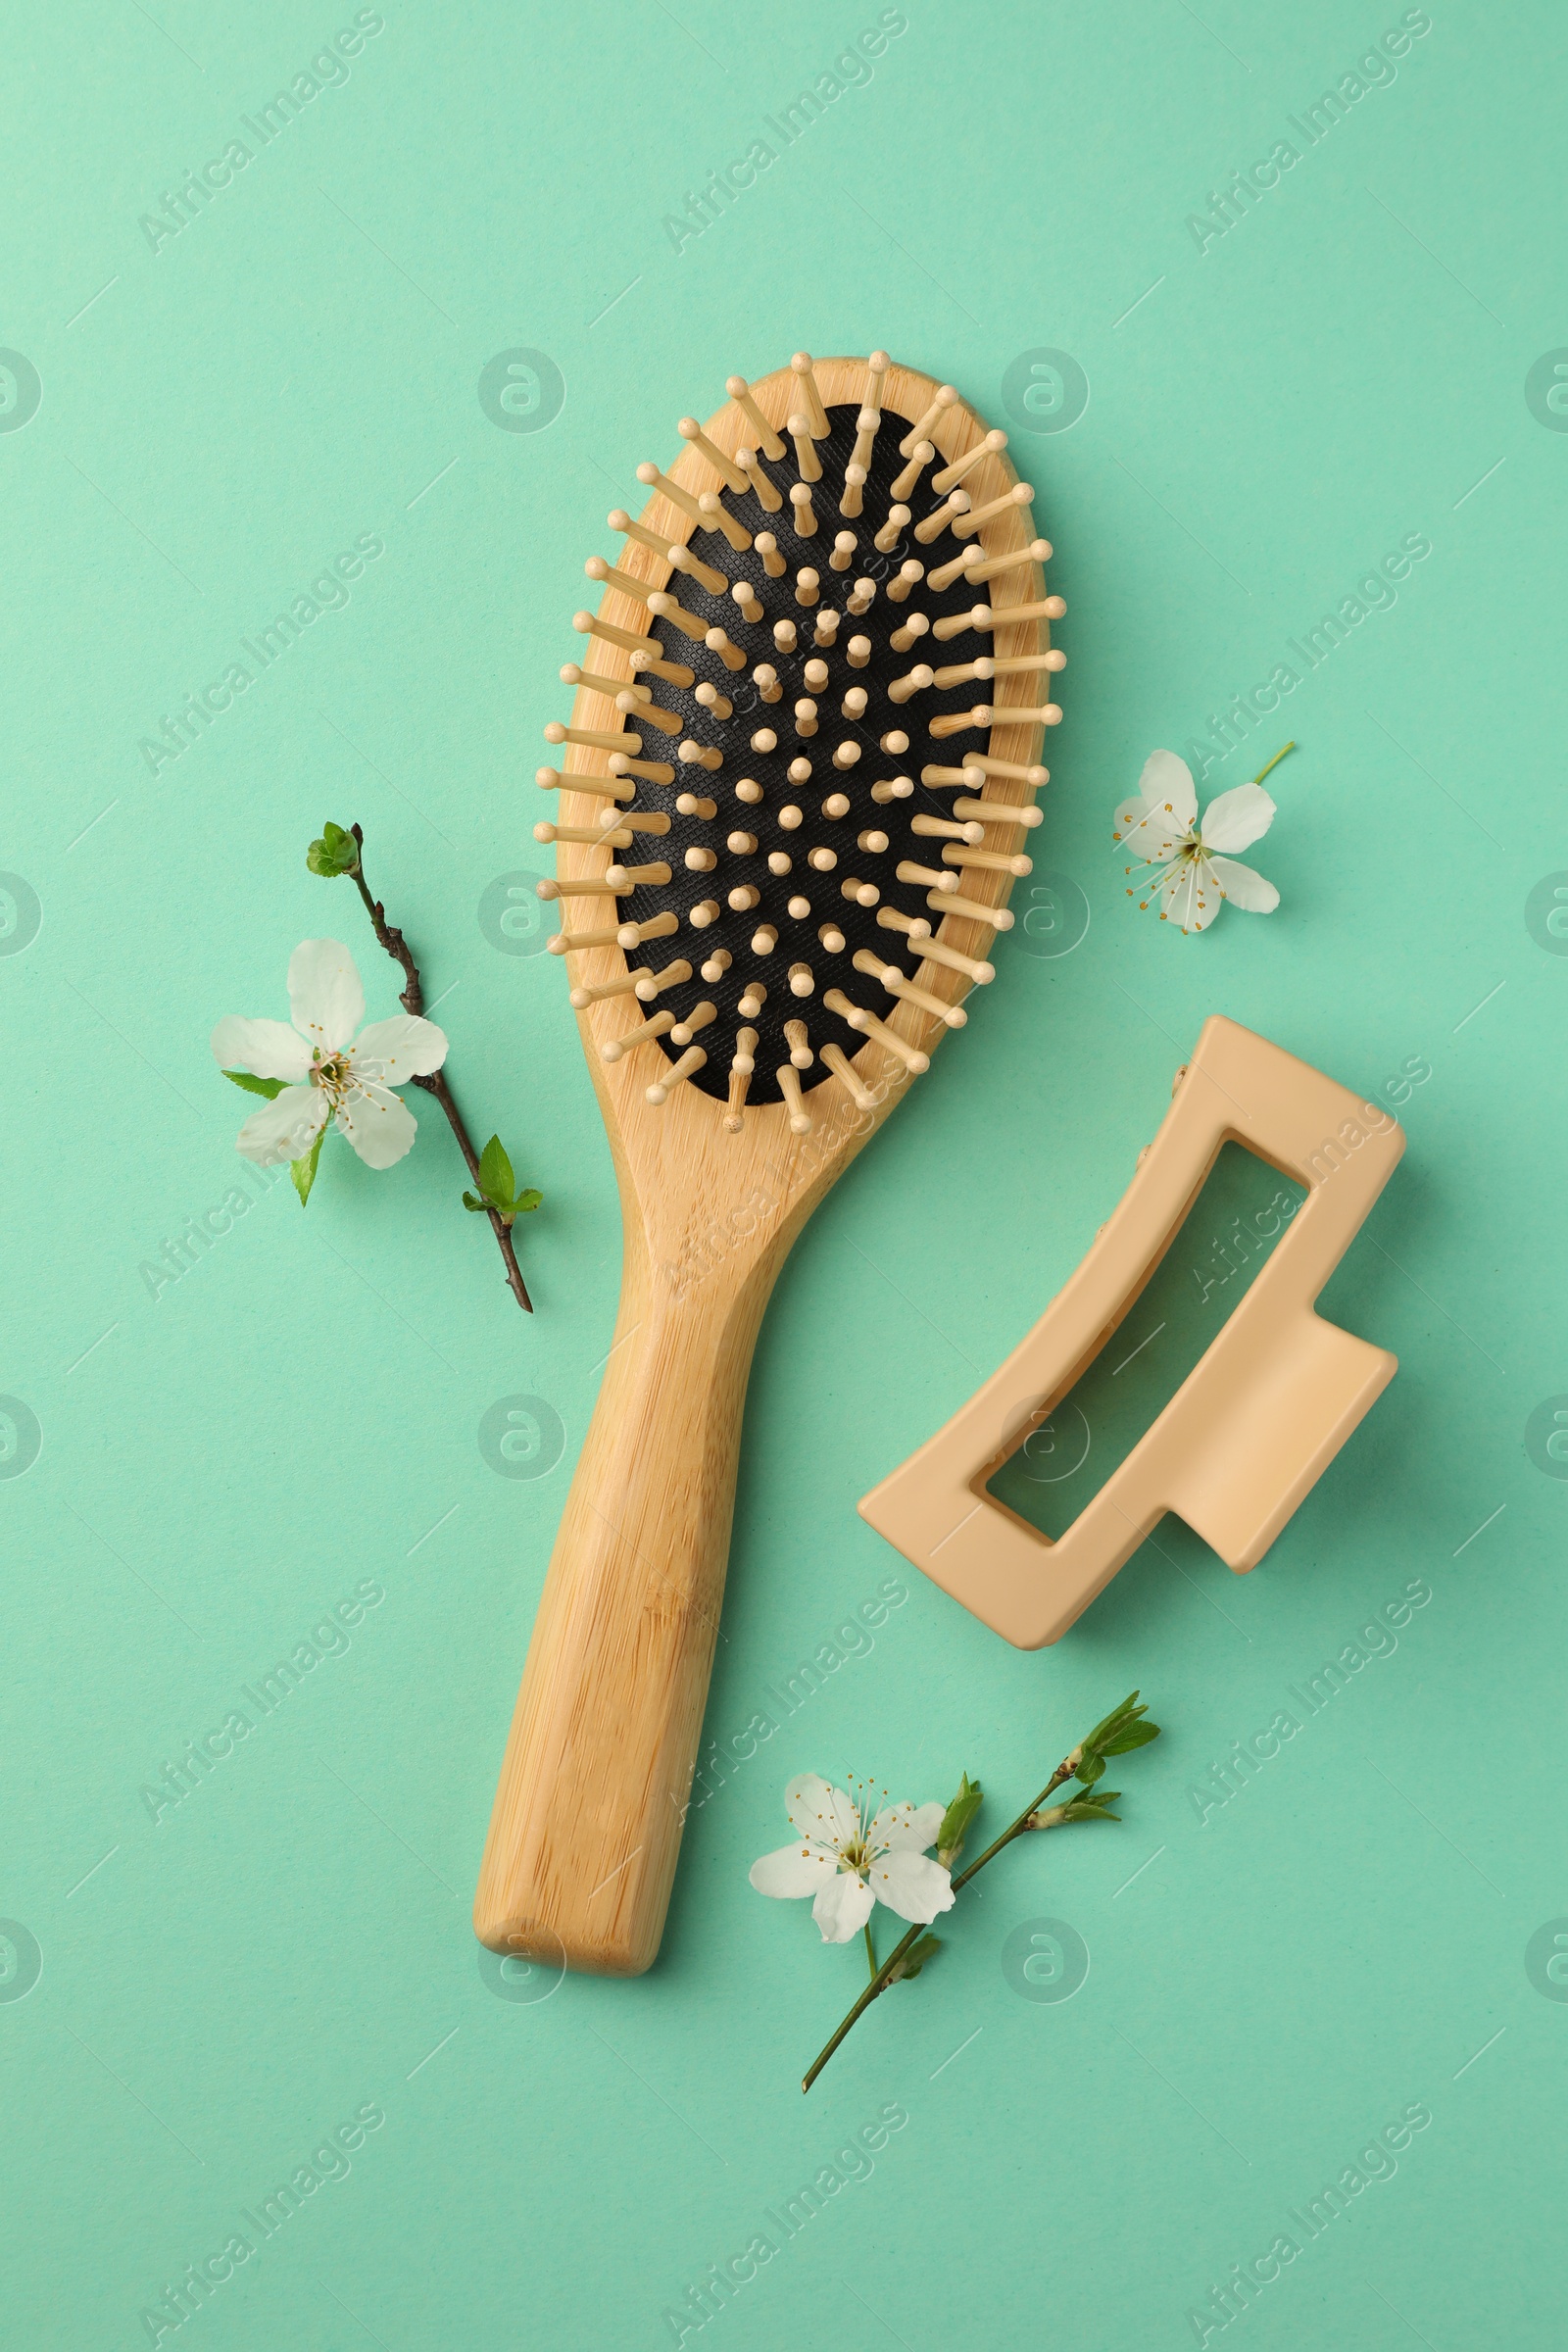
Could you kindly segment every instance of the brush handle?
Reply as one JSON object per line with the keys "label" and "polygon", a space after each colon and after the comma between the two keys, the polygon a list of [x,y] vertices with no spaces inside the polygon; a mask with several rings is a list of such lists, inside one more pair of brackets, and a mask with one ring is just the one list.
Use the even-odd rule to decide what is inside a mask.
{"label": "brush handle", "polygon": [[600,1396],[567,1500],[540,1603],[483,1856],[473,1920],[481,1942],[591,1973],[633,1975],[647,1969],[659,1949],[700,1738],[725,1576],[747,1375],[774,1267],[756,1267],[715,1299],[722,1267],[681,1302],[632,1268]]}

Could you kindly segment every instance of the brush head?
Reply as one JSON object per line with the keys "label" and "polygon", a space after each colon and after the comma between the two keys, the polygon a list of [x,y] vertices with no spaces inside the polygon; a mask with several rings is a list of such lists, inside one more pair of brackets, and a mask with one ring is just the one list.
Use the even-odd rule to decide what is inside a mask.
{"label": "brush head", "polygon": [[[925,1066],[920,1043],[951,1000],[956,966],[919,968],[948,898],[996,906],[992,928],[1004,928],[1003,874],[1018,872],[1016,808],[1046,776],[1034,763],[1037,727],[1006,728],[1014,779],[1002,784],[984,767],[993,706],[976,706],[975,668],[1000,643],[971,575],[983,550],[952,534],[970,498],[938,498],[925,478],[899,501],[909,467],[900,449],[920,419],[858,400],[824,403],[814,435],[806,409],[792,403],[775,459],[742,435],[747,485],[669,499],[670,477],[639,467],[662,492],[633,535],[653,552],[689,527],[692,558],[643,597],[645,649],[628,655],[653,708],[588,706],[589,761],[637,791],[624,811],[667,814],[658,863],[592,917],[614,922],[632,974],[689,952],[692,975],[660,995],[674,1022],[644,1043],[648,1078],[662,1102],[672,1074],[736,1111],[738,1063],[749,1063],[739,1100],[791,1111],[908,1004],[930,1017],[898,1021],[909,1069]],[[1010,810],[1005,824],[951,826],[942,839],[915,831],[916,817],[951,817],[955,792],[976,799],[988,790]],[[989,590],[998,610],[1040,593],[1032,563],[1024,557]],[[1032,705],[1044,677],[1030,669],[1013,680],[1012,701]],[[1045,643],[1037,621],[1007,637],[1009,651]],[[991,977],[991,965],[972,959],[965,981]],[[1007,685],[983,689],[1004,709]],[[1018,545],[1015,520],[997,544]],[[695,1051],[690,1015],[703,1013]]]}

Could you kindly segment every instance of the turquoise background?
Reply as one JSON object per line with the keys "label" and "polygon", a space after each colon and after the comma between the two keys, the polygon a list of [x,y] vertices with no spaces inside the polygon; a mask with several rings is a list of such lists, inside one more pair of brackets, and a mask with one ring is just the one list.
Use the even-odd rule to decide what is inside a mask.
{"label": "turquoise background", "polygon": [[[664,227],[689,174],[732,159],[880,12],[388,5],[346,78],[155,252],[140,217],[207,161],[355,12],[277,1],[11,11],[3,104],[13,188],[1,344],[25,355],[41,404],[1,414],[8,1279],[1,1388],[37,1418],[36,1460],[7,1441],[0,1642],[7,1665],[0,1953],[7,2322],[18,2343],[132,2346],[159,2335],[141,2317],[324,2141],[372,2105],[385,2120],[165,2345],[651,2347],[677,2339],[663,2314],[895,2101],[907,2123],[687,2344],[1093,2349],[1193,2343],[1190,2315],[1384,2128],[1423,2104],[1431,2123],[1262,2290],[1250,2339],[1285,2349],[1555,2343],[1563,2330],[1559,2195],[1568,2008],[1531,1938],[1567,1913],[1559,1467],[1525,1426],[1564,1389],[1560,945],[1525,906],[1564,867],[1564,467],[1552,410],[1526,402],[1529,370],[1564,344],[1561,20],[1546,7],[1436,3],[1390,83],[1372,89],[1221,237],[1187,220],[1401,19],[1398,4],[909,7],[866,79],[698,238]],[[823,354],[876,345],[952,381],[1012,435],[1058,550],[1051,583],[1068,598],[1042,870],[996,983],[912,1100],[822,1205],[786,1268],[758,1351],[709,1735],[741,1734],[766,1692],[905,1565],[854,1514],[1030,1326],[1106,1215],[1204,1018],[1225,1012],[1360,1089],[1407,1066],[1407,1155],[1329,1297],[1348,1326],[1398,1351],[1400,1373],[1253,1575],[1234,1578],[1170,1521],[1055,1650],[1017,1655],[914,1574],[857,1654],[692,1818],[662,1961],[634,1984],[567,1980],[539,2001],[498,1997],[470,1940],[467,1907],[515,1684],[552,1538],[611,1336],[619,1244],[609,1158],[558,963],[500,952],[479,927],[483,894],[541,859],[529,830],[584,562],[635,465],[802,343]],[[328,812],[368,834],[371,880],[406,923],[466,1103],[542,1187],[522,1249],[540,1312],[525,1323],[502,1289],[448,1137],[430,1131],[394,1172],[372,1175],[340,1146],[306,1213],[275,1184],[176,1283],[140,1270],[237,1182],[244,1103],[211,1062],[207,1037],[222,1012],[281,1013],[287,955],[301,937],[346,938],[392,1010],[395,980],[346,888],[317,880],[303,853]],[[934,1965],[853,2034],[808,2102],[797,2087],[863,1961],[746,1885],[755,1856],[781,1842],[783,1782],[802,1768],[944,1798],[967,1768],[1001,1823],[1094,1718],[1134,1684],[1166,1736],[1121,1771],[1123,1825],[1032,1841],[989,1871]],[[1204,797],[1298,745],[1256,854],[1284,895],[1184,940],[1125,898],[1110,814],[1156,745],[1182,750],[1381,560],[1420,533],[1431,542],[1394,604],[1369,613],[1236,751],[1212,759]],[[384,1593],[349,1645],[155,1823],[141,1790],[366,1579]],[[173,762],[137,748],[361,536],[381,538],[354,588]],[[1210,1772],[1417,1580],[1430,1597],[1273,1759],[1222,1805]],[[1002,405],[1009,366],[1041,346],[1071,354],[1090,386],[1068,430],[1031,434]],[[498,353],[541,349],[565,386],[547,429],[503,431],[480,407],[480,372]],[[498,1477],[476,1442],[499,1400],[532,1396],[560,1414],[565,1453],[546,1476]],[[1068,1922],[1092,1957],[1068,2001],[1019,1998],[1002,1958],[1013,1931]]]}

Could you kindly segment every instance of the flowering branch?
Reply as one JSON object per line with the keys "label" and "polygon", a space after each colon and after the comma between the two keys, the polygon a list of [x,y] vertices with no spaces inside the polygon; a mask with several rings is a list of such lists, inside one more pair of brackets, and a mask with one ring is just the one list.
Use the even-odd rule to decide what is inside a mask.
{"label": "flowering branch", "polygon": [[[1158,1727],[1145,1720],[1147,1712],[1136,1690],[1097,1726],[1058,1766],[1044,1788],[976,1860],[950,1882],[954,1895],[1020,1835],[1088,1819],[1120,1819],[1109,1809],[1120,1793],[1097,1788],[1108,1758],[1147,1744],[1158,1736]],[[805,2076],[801,2088],[807,2093],[859,2017],[892,1983],[916,1976],[940,1943],[917,1922],[874,1971],[869,1982]],[[946,1868],[957,1859],[968,1824],[980,1807],[983,1790],[965,1775],[937,1835],[937,1860]],[[1069,1779],[1080,1783],[1080,1793],[1054,1807],[1047,1801]]]}
{"label": "flowering branch", "polygon": [[[516,1256],[511,1231],[514,1217],[537,1206],[542,1197],[536,1190],[514,1193],[512,1165],[497,1137],[493,1137],[482,1154],[476,1152],[443,1069],[411,1080],[433,1097],[447,1117],[479,1197],[465,1192],[464,1206],[487,1214],[505,1264],[507,1284],[523,1311],[532,1313],[532,1305]],[[306,854],[309,869],[329,879],[345,875],[353,880],[369,918],[377,942],[403,971],[406,983],[399,1000],[412,1016],[423,1015],[422,982],[417,963],[402,930],[387,923],[384,906],[369,893],[363,872],[363,828],[357,823],[346,830],[329,822]]]}

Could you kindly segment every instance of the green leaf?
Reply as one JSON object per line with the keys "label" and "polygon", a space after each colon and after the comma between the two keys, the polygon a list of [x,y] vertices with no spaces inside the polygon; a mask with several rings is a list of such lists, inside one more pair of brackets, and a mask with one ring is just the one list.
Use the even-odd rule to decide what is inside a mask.
{"label": "green leaf", "polygon": [[309,1155],[293,1161],[290,1166],[294,1184],[303,1207],[307,1203],[316,1176],[326,1129],[323,1125]]}
{"label": "green leaf", "polygon": [[1104,1760],[1102,1755],[1086,1753],[1077,1769],[1076,1778],[1081,1783],[1091,1785],[1102,1776],[1104,1769]]}
{"label": "green leaf", "polygon": [[244,1091],[272,1101],[282,1091],[287,1082],[279,1079],[261,1077],[249,1072],[225,1069],[222,1074]]}
{"label": "green leaf", "polygon": [[1085,1739],[1082,1745],[1085,1754],[1103,1750],[1106,1741],[1125,1728],[1128,1722],[1147,1713],[1147,1708],[1138,1704],[1139,1694],[1136,1689],[1129,1696],[1103,1718]]}
{"label": "green leaf", "polygon": [[521,1213],[533,1210],[541,1204],[543,1198],[542,1191],[531,1188],[516,1197],[512,1205],[514,1211]]}
{"label": "green leaf", "polygon": [[1098,1791],[1080,1798],[1074,1798],[1063,1808],[1063,1821],[1085,1820],[1102,1818],[1119,1821],[1121,1817],[1108,1809],[1120,1798],[1121,1791]]}
{"label": "green leaf", "polygon": [[1125,1753],[1149,1743],[1160,1736],[1160,1727],[1147,1721],[1134,1721],[1123,1731],[1105,1742],[1101,1752],[1107,1756]]}
{"label": "green leaf", "polygon": [[898,1963],[890,1978],[889,1983],[911,1980],[919,1975],[923,1967],[941,1947],[940,1939],[931,1935],[916,1942],[905,1959]]}
{"label": "green leaf", "polygon": [[945,1812],[935,1842],[938,1853],[950,1863],[958,1855],[967,1829],[984,1798],[981,1787],[970,1782],[965,1771],[960,1778],[960,1788]]}
{"label": "green leaf", "polygon": [[492,1135],[482,1152],[479,1168],[479,1186],[486,1200],[504,1213],[512,1208],[514,1179],[511,1161],[497,1135]]}
{"label": "green leaf", "polygon": [[328,820],[324,825],[322,836],[311,843],[307,853],[308,869],[327,879],[355,873],[360,867],[360,848],[352,833]]}
{"label": "green leaf", "polygon": [[487,1202],[466,1189],[462,1196],[463,1205],[471,1212],[487,1213],[489,1206]]}

